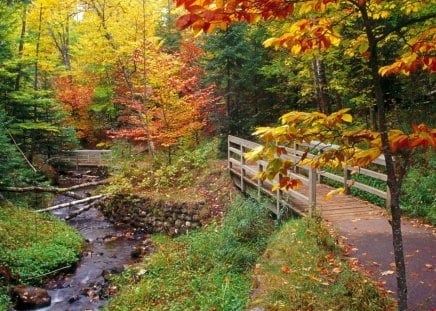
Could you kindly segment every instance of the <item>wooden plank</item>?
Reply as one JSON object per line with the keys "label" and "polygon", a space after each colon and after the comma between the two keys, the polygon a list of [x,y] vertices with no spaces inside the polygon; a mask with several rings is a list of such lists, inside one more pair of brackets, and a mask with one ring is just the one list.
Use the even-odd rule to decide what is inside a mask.
{"label": "wooden plank", "polygon": [[387,198],[387,192],[374,188],[365,184],[357,182],[356,181],[353,185],[353,188],[356,188],[372,194],[373,194],[382,198],[385,199]]}
{"label": "wooden plank", "polygon": [[229,147],[228,150],[233,153],[239,155],[241,155],[241,151],[240,150],[233,147]]}
{"label": "wooden plank", "polygon": [[329,172],[323,171],[321,171],[320,174],[322,176],[336,181],[342,183],[343,181],[343,177]]}
{"label": "wooden plank", "polygon": [[379,180],[386,181],[387,181],[387,175],[382,173],[377,172],[367,169],[364,168],[360,168],[358,171],[359,174],[365,175]]}

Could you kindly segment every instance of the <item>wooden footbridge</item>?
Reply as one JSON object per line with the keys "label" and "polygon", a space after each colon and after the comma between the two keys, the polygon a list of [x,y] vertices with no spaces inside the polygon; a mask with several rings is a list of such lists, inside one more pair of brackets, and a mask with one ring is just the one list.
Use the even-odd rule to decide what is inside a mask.
{"label": "wooden footbridge", "polygon": [[66,152],[50,159],[51,160],[61,160],[69,163],[73,165],[78,169],[81,167],[100,167],[107,166],[109,162],[112,158],[112,150],[74,150],[72,151]]}
{"label": "wooden footbridge", "polygon": [[[344,167],[342,174],[318,170],[305,166],[295,166],[288,171],[289,176],[301,180],[302,184],[298,189],[285,191],[281,190],[272,191],[273,185],[277,183],[278,179],[272,182],[267,180],[263,182],[252,177],[263,171],[269,163],[260,160],[254,163],[248,163],[243,155],[260,144],[233,136],[228,136],[228,169],[236,186],[242,191],[250,193],[260,199],[262,195],[266,195],[274,199],[275,205],[270,209],[279,217],[289,209],[300,215],[311,214],[315,209],[325,219],[330,221],[348,219],[362,219],[379,217],[384,213],[383,209],[362,199],[347,194],[334,196],[329,200],[325,199],[326,195],[335,188],[324,183],[331,181],[346,189],[351,181],[350,177],[351,173],[366,176],[367,183],[359,182],[354,182],[352,187],[379,197],[389,202],[390,198],[389,191],[380,190],[370,185],[372,180],[380,180],[386,183],[387,177],[384,173],[385,167],[385,160],[382,156],[373,161],[371,168],[365,168]],[[296,144],[291,148],[286,148],[287,154],[283,155],[297,162],[306,150],[319,151],[338,146],[328,146],[315,141],[310,144]],[[308,157],[314,156],[309,153]]]}

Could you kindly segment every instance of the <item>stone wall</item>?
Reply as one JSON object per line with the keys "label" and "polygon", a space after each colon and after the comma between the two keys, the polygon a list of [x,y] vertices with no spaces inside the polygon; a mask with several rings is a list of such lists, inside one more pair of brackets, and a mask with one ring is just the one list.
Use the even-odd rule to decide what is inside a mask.
{"label": "stone wall", "polygon": [[159,200],[144,196],[130,195],[122,195],[118,194],[111,197],[104,202],[100,207],[100,209],[107,219],[117,224],[124,224],[147,233],[166,233],[170,235],[182,234],[201,225],[201,212],[205,206],[205,202],[171,202]]}

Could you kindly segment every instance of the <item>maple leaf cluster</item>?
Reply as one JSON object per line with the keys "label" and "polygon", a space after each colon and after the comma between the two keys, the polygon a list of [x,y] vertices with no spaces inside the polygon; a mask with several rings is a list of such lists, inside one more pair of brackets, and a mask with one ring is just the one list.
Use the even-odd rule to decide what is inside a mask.
{"label": "maple leaf cluster", "polygon": [[92,104],[92,100],[94,89],[93,85],[81,85],[75,82],[70,77],[59,77],[52,79],[52,84],[55,90],[55,95],[65,110],[69,113],[69,117],[66,118],[66,122],[74,126],[77,132],[77,139],[87,138],[92,141],[93,133],[92,135],[93,127],[89,111],[89,108]]}
{"label": "maple leaf cluster", "polygon": [[[381,136],[379,132],[367,130],[348,130],[345,125],[352,123],[352,116],[348,113],[350,109],[346,108],[328,115],[317,112],[305,112],[293,111],[281,116],[281,126],[273,127],[260,127],[254,134],[262,139],[266,144],[251,151],[245,155],[249,161],[268,160],[268,167],[256,177],[262,180],[268,179],[272,180],[279,174],[279,183],[275,186],[274,190],[279,188],[285,190],[298,187],[301,182],[297,179],[288,177],[288,170],[295,165],[319,168],[327,166],[335,168],[341,168],[346,165],[364,167],[370,164],[382,154],[382,147]],[[436,148],[436,129],[431,129],[424,124],[414,125],[412,133],[407,134],[399,130],[391,130],[388,135],[391,152],[395,155],[400,155],[402,151],[415,149],[421,146],[424,150],[430,146]],[[286,146],[293,142],[311,144],[315,143],[319,152],[315,154],[311,153],[309,147],[303,154],[298,162],[294,162],[287,154]],[[338,189],[337,193],[344,190]]]}
{"label": "maple leaf cluster", "polygon": [[[135,96],[131,97],[130,91],[124,82],[122,72],[119,72],[118,87],[116,91],[117,96],[114,101],[119,107],[121,112],[119,117],[120,129],[108,132],[111,138],[125,138],[132,142],[146,142],[149,138],[157,149],[161,147],[166,148],[178,144],[180,138],[200,134],[206,126],[209,131],[213,131],[213,126],[209,119],[209,115],[214,111],[214,103],[220,99],[215,94],[215,85],[202,86],[201,76],[204,72],[196,63],[197,59],[203,54],[203,50],[191,41],[182,43],[180,51],[169,55],[158,49],[153,50],[153,57],[148,57],[145,61],[141,49],[136,50],[131,60],[136,66],[137,76],[133,76]],[[144,88],[144,67],[147,80],[147,84]]]}

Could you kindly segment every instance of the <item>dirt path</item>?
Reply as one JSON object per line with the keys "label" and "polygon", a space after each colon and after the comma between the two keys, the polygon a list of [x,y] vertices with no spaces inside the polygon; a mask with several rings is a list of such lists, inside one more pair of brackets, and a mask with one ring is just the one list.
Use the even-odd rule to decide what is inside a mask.
{"label": "dirt path", "polygon": [[[351,258],[357,258],[371,278],[375,280],[395,296],[396,287],[395,268],[393,252],[391,227],[387,217],[381,216],[371,219],[359,219],[333,220],[332,224],[337,228],[345,245],[349,245],[349,254]],[[408,289],[409,310],[436,310],[436,228],[410,220],[404,220],[402,225]]]}

